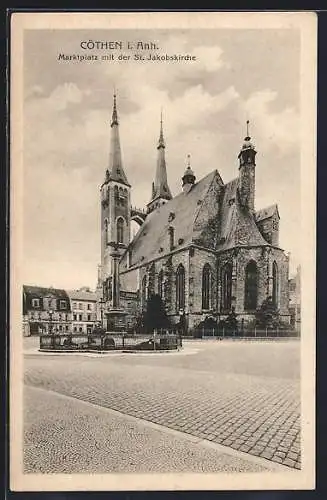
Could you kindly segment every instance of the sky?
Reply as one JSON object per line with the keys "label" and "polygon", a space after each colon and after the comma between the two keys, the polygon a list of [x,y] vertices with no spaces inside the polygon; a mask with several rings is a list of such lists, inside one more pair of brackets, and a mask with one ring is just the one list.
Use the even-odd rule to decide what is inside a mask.
{"label": "sky", "polygon": [[[161,108],[163,115],[168,180],[173,196],[181,192],[181,178],[185,169],[187,154],[191,155],[191,165],[198,180],[216,168],[225,183],[238,176],[238,154],[246,132],[246,120],[250,120],[250,134],[256,147],[256,210],[277,202],[280,215],[280,246],[291,255],[291,275],[300,261],[300,63],[300,32],[295,29],[194,30],[92,30],[27,30],[24,35],[24,186],[23,283],[64,288],[95,287],[97,278],[97,266],[100,261],[100,187],[109,161],[110,127],[113,92],[116,88],[124,169],[132,188],[132,204],[143,208],[149,201],[155,172]],[[185,62],[111,61],[66,61],[58,58],[59,53],[67,55],[91,53],[100,56],[110,51],[81,49],[80,42],[86,40],[122,41],[126,45],[128,41],[154,42],[160,48],[152,53],[196,55],[196,61]],[[117,57],[119,53],[134,54],[126,49],[111,51]]]}

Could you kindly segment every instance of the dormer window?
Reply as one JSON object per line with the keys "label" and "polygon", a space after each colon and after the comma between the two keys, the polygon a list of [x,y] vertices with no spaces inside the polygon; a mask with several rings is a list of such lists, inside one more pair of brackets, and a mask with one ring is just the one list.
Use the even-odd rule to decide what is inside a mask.
{"label": "dormer window", "polygon": [[40,306],[40,299],[36,298],[33,298],[32,301],[32,307],[35,308],[39,308]]}
{"label": "dormer window", "polygon": [[168,230],[169,234],[169,243],[170,249],[171,251],[174,247],[174,228],[170,226]]}
{"label": "dormer window", "polygon": [[66,310],[67,308],[67,302],[64,300],[60,300],[59,308],[62,310]]}

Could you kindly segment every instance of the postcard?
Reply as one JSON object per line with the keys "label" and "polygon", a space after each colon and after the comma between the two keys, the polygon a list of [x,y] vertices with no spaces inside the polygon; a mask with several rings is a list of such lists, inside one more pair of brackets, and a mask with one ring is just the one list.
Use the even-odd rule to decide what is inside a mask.
{"label": "postcard", "polygon": [[11,14],[10,47],[10,363],[10,488],[14,491],[251,490],[315,489],[315,263],[317,18],[315,12],[64,12],[15,12]]}

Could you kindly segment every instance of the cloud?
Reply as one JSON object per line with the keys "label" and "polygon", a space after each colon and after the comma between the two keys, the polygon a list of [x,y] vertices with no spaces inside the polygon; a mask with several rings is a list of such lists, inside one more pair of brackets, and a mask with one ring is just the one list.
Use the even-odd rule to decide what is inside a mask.
{"label": "cloud", "polygon": [[[58,274],[67,287],[94,283],[100,250],[99,216],[100,212],[99,188],[108,164],[110,137],[111,94],[114,83],[118,90],[118,105],[122,151],[125,171],[132,186],[132,203],[143,207],[149,200],[152,180],[155,172],[161,106],[163,109],[168,179],[173,193],[179,192],[187,154],[191,154],[191,161],[198,180],[217,167],[226,183],[238,173],[237,155],[242,142],[246,119],[250,119],[251,134],[258,148],[257,199],[260,206],[278,201],[282,185],[292,196],[292,201],[283,195],[281,210],[283,229],[282,245],[296,253],[296,221],[298,217],[298,194],[295,190],[298,169],[296,152],[299,146],[299,116],[282,93],[277,75],[270,88],[262,88],[243,97],[240,90],[243,78],[257,90],[260,71],[237,74],[231,80],[231,71],[235,66],[232,59],[226,61],[226,52],[216,43],[205,45],[204,40],[191,44],[188,37],[181,35],[162,38],[161,50],[168,53],[194,53],[197,57],[197,63],[181,64],[152,63],[146,64],[128,63],[75,66],[74,72],[69,65],[53,67],[56,82],[46,96],[44,80],[49,78],[38,71],[26,95],[24,114],[24,192],[24,257],[30,283],[32,274],[45,284],[61,285],[55,278],[54,268],[58,267]],[[83,275],[78,276],[78,266],[83,266]],[[210,92],[207,84],[210,78]]]}
{"label": "cloud", "polygon": [[282,154],[286,154],[296,146],[299,142],[299,129],[300,117],[294,108],[287,107],[278,112],[273,112],[271,105],[278,100],[278,92],[267,89],[253,93],[244,104],[244,111],[253,123],[253,126],[257,137],[264,142],[267,148],[271,148],[275,147]]}

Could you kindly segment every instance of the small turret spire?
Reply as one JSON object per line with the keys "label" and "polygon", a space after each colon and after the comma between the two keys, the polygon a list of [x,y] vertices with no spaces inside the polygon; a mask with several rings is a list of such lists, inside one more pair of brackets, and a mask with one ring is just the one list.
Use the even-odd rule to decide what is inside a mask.
{"label": "small turret spire", "polygon": [[150,201],[147,206],[148,212],[150,212],[157,207],[161,205],[172,198],[171,192],[168,184],[167,175],[165,156],[165,144],[163,132],[163,124],[162,111],[161,109],[160,122],[160,128],[159,139],[157,149],[158,150],[157,157],[157,163],[154,183],[152,183],[152,196]]}
{"label": "small turret spire", "polygon": [[186,165],[186,169],[182,178],[182,183],[183,191],[187,193],[188,193],[194,184],[196,179],[195,175],[192,169],[191,168],[191,157],[189,153],[187,156]]}

